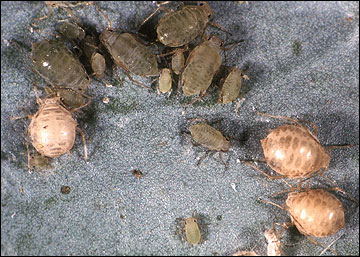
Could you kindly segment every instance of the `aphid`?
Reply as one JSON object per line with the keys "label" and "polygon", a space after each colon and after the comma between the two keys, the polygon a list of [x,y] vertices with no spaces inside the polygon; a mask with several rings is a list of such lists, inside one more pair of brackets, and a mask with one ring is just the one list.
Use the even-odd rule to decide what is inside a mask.
{"label": "aphid", "polygon": [[106,68],[106,64],[104,56],[97,52],[95,54],[94,52],[91,58],[91,65],[93,72],[97,78],[103,78]]}
{"label": "aphid", "polygon": [[[81,1],[77,3],[73,3],[69,1],[45,1],[46,6],[49,8],[49,13],[46,15],[45,16],[34,19],[34,21],[39,21],[48,18],[52,14],[53,8],[62,8],[70,15],[79,23],[80,21],[72,12],[70,9],[81,5],[86,5],[84,6],[92,5],[95,3],[92,1],[86,2],[88,1]],[[37,26],[37,23],[33,22],[32,23],[33,26]]]}
{"label": "aphid", "polygon": [[[201,2],[200,5],[182,5],[178,10],[166,13],[159,21],[156,29],[157,33],[158,40],[163,44],[170,47],[177,47],[182,46],[187,44],[203,33],[208,23],[210,18],[214,14],[210,7],[206,2]],[[144,22],[156,13],[160,8],[157,8]]]}
{"label": "aphid", "polygon": [[224,104],[229,103],[233,101],[239,96],[242,85],[242,79],[243,77],[242,70],[238,69],[237,67],[233,67],[231,71],[227,77],[226,78],[221,89],[220,97],[219,98],[219,102],[221,102]]}
{"label": "aphid", "polygon": [[82,135],[84,144],[85,160],[87,160],[87,153],[85,140],[85,136],[81,130],[77,127],[77,123],[72,117],[71,113],[61,104],[60,97],[55,97],[40,99],[37,96],[37,101],[40,106],[39,110],[32,117],[32,119],[28,129],[28,133],[35,148],[41,155],[53,158],[57,157],[69,151],[73,146],[76,134],[76,130],[77,128]]}
{"label": "aphid", "polygon": [[107,28],[100,36],[100,40],[106,48],[112,57],[115,63],[123,69],[127,74],[130,80],[144,87],[149,88],[149,87],[144,85],[137,81],[133,80],[129,73],[130,72],[143,77],[153,76],[157,76],[159,72],[158,69],[158,65],[154,53],[147,47],[138,41],[138,39],[133,35],[129,33],[120,33],[113,31]]}
{"label": "aphid", "polygon": [[[328,152],[320,143],[318,139],[315,135],[317,131],[315,124],[314,127],[314,133],[304,126],[297,121],[287,117],[268,115],[270,114],[257,113],[260,115],[267,116],[275,118],[286,119],[295,123],[296,124],[288,124],[280,126],[272,130],[266,138],[261,141],[262,146],[267,164],[274,170],[285,177],[292,179],[308,177],[317,171],[322,170],[324,171],[328,169],[331,156]],[[282,177],[283,176],[271,176],[260,170],[256,167],[247,162],[243,161],[261,172],[266,176],[271,179]],[[328,149],[339,147],[342,146],[335,146],[333,147],[328,147]]]}
{"label": "aphid", "polygon": [[90,98],[84,94],[70,88],[53,88],[49,86],[46,86],[45,89],[46,94],[51,97],[59,96],[61,101],[66,107],[66,108],[70,110],[79,108],[85,105],[86,103],[86,98]]}
{"label": "aphid", "polygon": [[[306,191],[300,192],[290,192],[284,205],[284,207],[271,202],[263,200],[262,201],[276,206],[289,212],[291,219],[291,223],[287,223],[282,227],[287,228],[290,226],[295,225],[299,232],[306,236],[321,237],[326,237],[334,234],[345,226],[344,210],[341,202],[333,195],[322,189],[307,189]],[[310,240],[314,243],[319,245],[321,244],[314,240]],[[278,237],[282,236],[279,232]]]}
{"label": "aphid", "polygon": [[186,62],[184,70],[181,76],[182,89],[185,96],[189,96],[199,94],[206,91],[210,85],[214,76],[217,72],[221,65],[222,59],[220,53],[220,48],[222,44],[222,40],[216,36],[212,36],[209,40],[206,40],[190,52]]}
{"label": "aphid", "polygon": [[172,86],[172,78],[170,69],[166,68],[163,68],[160,73],[159,82],[159,89],[161,93],[165,93],[169,92],[170,93]]}
{"label": "aphid", "polygon": [[221,153],[222,152],[227,152],[231,146],[231,142],[226,139],[222,134],[221,132],[212,127],[205,123],[197,123],[199,124],[192,125],[189,129],[192,137],[196,142],[205,147],[209,149],[200,159],[198,162],[198,166],[199,165],[202,159],[211,151],[216,151],[219,153],[219,157],[220,159],[223,163],[225,167],[226,168],[227,168],[226,163],[222,160]]}
{"label": "aphid", "polygon": [[186,238],[189,244],[193,245],[197,245],[201,240],[201,234],[197,221],[197,219],[193,217],[188,217],[190,218],[185,219],[185,225],[184,229],[185,229]]}
{"label": "aphid", "polygon": [[143,177],[143,175],[141,171],[140,170],[136,170],[136,169],[132,171],[132,174],[139,179]]}
{"label": "aphid", "polygon": [[322,189],[315,189],[302,192],[295,192],[289,193],[286,202],[286,208],[289,212],[292,220],[297,228],[301,233],[317,237],[325,237],[334,234],[339,230],[345,226],[344,211],[342,204],[335,196]]}
{"label": "aphid", "polygon": [[31,57],[36,71],[44,78],[53,85],[59,87],[64,87],[85,92],[90,82],[90,80],[82,64],[64,44],[62,41],[54,40],[44,40],[40,42],[32,44],[32,50]]}
{"label": "aphid", "polygon": [[183,52],[185,51],[181,49],[176,49],[174,55],[172,57],[171,61],[171,65],[173,72],[177,75],[179,75],[182,71],[184,67],[184,63],[185,61]]}
{"label": "aphid", "polygon": [[75,40],[82,41],[84,38],[86,33],[85,32],[83,28],[72,22],[61,22],[58,28],[59,33],[69,40]]}

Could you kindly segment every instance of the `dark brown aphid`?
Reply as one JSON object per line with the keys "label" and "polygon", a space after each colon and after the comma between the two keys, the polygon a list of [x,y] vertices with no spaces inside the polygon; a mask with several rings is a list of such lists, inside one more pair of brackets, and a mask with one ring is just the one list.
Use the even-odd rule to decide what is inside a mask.
{"label": "dark brown aphid", "polygon": [[221,132],[212,127],[205,123],[201,123],[193,125],[189,128],[192,137],[197,143],[209,149],[200,159],[198,162],[198,166],[199,165],[202,159],[211,151],[216,151],[219,153],[219,157],[220,159],[223,163],[225,167],[226,168],[227,168],[221,157],[221,152],[227,152],[231,146],[231,142],[226,139],[222,134]]}
{"label": "dark brown aphid", "polygon": [[61,189],[61,193],[64,194],[69,194],[71,192],[71,188],[68,186],[62,186]]}
{"label": "dark brown aphid", "polygon": [[184,70],[181,76],[182,89],[185,96],[189,96],[199,94],[207,90],[211,83],[214,77],[221,65],[222,59],[220,53],[220,48],[222,44],[222,40],[214,36],[210,37],[210,39],[205,41],[191,51],[187,59]]}
{"label": "dark brown aphid", "polygon": [[136,169],[132,171],[132,174],[139,179],[143,177],[143,175],[141,171],[140,170],[136,170]]}
{"label": "dark brown aphid", "polygon": [[[189,43],[197,37],[197,36],[202,35],[208,23],[210,18],[214,14],[210,7],[206,2],[201,2],[200,5],[183,5],[176,11],[169,12],[162,17],[158,23],[156,31],[157,31],[158,40],[163,44],[170,47],[177,47],[185,45]],[[150,16],[151,17],[158,9]]]}
{"label": "dark brown aphid", "polygon": [[129,73],[130,72],[143,77],[157,76],[159,72],[157,63],[156,58],[153,52],[147,47],[138,41],[138,39],[133,35],[129,33],[120,33],[107,29],[100,36],[100,40],[106,48],[112,57],[115,63],[123,69],[127,74],[130,79],[134,82],[148,88],[148,87],[132,79]]}
{"label": "dark brown aphid", "polygon": [[78,25],[72,22],[63,22],[59,24],[58,29],[59,33],[69,40],[76,40],[81,41],[85,38],[85,34],[86,34],[83,28],[82,28]]}
{"label": "dark brown aphid", "polygon": [[182,71],[184,67],[184,63],[185,61],[183,52],[185,51],[182,49],[176,49],[174,55],[172,57],[171,63],[171,67],[173,71],[176,75],[179,75]]}
{"label": "dark brown aphid", "polygon": [[40,42],[32,44],[32,50],[31,57],[36,71],[51,84],[56,87],[64,87],[83,92],[85,92],[90,83],[90,80],[82,64],[64,44],[62,41],[54,40],[44,40]]}
{"label": "dark brown aphid", "polygon": [[59,96],[61,101],[66,107],[66,108],[70,110],[75,109],[82,107],[86,104],[86,99],[89,98],[89,97],[79,92],[79,91],[68,88],[53,88],[49,86],[46,86],[45,89],[46,94],[51,97]]}

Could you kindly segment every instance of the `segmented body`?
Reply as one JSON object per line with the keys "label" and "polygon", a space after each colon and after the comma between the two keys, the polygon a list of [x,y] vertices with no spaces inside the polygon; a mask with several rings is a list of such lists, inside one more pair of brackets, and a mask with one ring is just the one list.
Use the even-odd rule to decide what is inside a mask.
{"label": "segmented body", "polygon": [[206,26],[209,21],[209,18],[213,13],[208,5],[209,4],[204,4],[200,6],[192,5],[182,6],[179,10],[172,12],[168,13],[161,18],[158,24],[157,29],[158,40],[162,43],[167,46],[174,47],[178,47],[187,44],[196,38],[197,36],[202,34]]}
{"label": "segmented body", "polygon": [[159,89],[161,93],[166,93],[170,91],[172,86],[172,78],[170,69],[166,68],[165,68],[161,70],[161,73],[159,79]]}
{"label": "segmented body", "polygon": [[179,49],[178,48],[172,57],[171,64],[172,69],[175,74],[179,75],[183,69],[184,68],[184,64],[185,60],[184,57],[183,50]]}
{"label": "segmented body", "polygon": [[63,36],[71,40],[78,40],[80,41],[84,39],[86,33],[85,32],[81,27],[73,23],[69,22],[62,22],[59,26],[58,30]]}
{"label": "segmented body", "polygon": [[210,150],[223,151],[225,152],[228,151],[231,145],[230,141],[227,140],[221,133],[221,132],[212,127],[205,123],[200,123],[198,124],[192,125],[189,129],[194,140],[198,143],[206,147]]}
{"label": "segmented body", "polygon": [[193,245],[197,245],[201,240],[201,233],[199,227],[197,223],[197,219],[193,217],[192,217],[185,219],[185,226],[184,226],[186,238],[189,244]]}
{"label": "segmented body", "polygon": [[84,105],[86,101],[86,97],[79,92],[80,91],[69,89],[71,88],[58,88],[54,89],[48,86],[46,87],[45,88],[45,92],[46,92],[48,96],[54,97],[55,96],[59,96],[61,100],[62,103],[70,110],[76,108],[78,108]]}
{"label": "segmented body", "polygon": [[289,194],[286,202],[287,208],[291,215],[292,220],[294,221],[295,225],[301,233],[317,237],[325,237],[333,234],[345,226],[344,213],[343,207],[341,203],[337,198],[326,191],[321,189],[317,189],[304,192],[294,192]]}
{"label": "segmented body", "polygon": [[326,169],[329,165],[331,156],[321,145],[319,141],[306,127],[288,124],[279,127],[271,131],[271,132],[265,139],[261,140],[262,146],[266,160],[269,166],[278,173],[283,175],[291,179],[306,177],[323,168]]}
{"label": "segmented body", "polygon": [[54,98],[43,99],[40,108],[33,118],[29,126],[29,133],[33,145],[38,152],[42,155],[54,158],[63,154],[70,150],[74,144],[76,133],[76,128],[77,124],[72,117],[70,112],[60,105],[60,97],[52,97]]}
{"label": "segmented body", "polygon": [[94,52],[91,58],[91,66],[94,73],[98,78],[103,78],[104,76],[105,71],[106,67],[106,64],[104,56],[96,52],[95,54]]}
{"label": "segmented body", "polygon": [[141,43],[137,41],[135,37],[128,33],[123,33],[121,34],[110,30],[106,30],[101,34],[100,39],[111,55],[117,65],[118,64],[120,67],[128,69],[131,72],[137,75],[145,77],[150,76],[157,76],[159,72],[157,63],[156,58],[152,51],[147,47]]}
{"label": "segmented body", "polygon": [[71,88],[75,90],[85,91],[90,83],[90,80],[83,66],[80,62],[64,44],[63,42],[54,40],[44,40],[40,42],[32,44],[32,58],[34,66],[38,73],[48,81],[55,86]]}
{"label": "segmented body", "polygon": [[226,104],[227,103],[234,101],[239,95],[242,85],[242,71],[234,67],[225,80],[221,90],[222,103]]}
{"label": "segmented body", "polygon": [[210,40],[204,42],[192,50],[187,60],[185,68],[181,76],[181,81],[183,85],[183,92],[185,96],[189,96],[198,94],[208,89],[211,84],[213,78],[216,73],[221,66],[222,60],[220,53],[220,49],[221,41],[219,38],[213,36]]}

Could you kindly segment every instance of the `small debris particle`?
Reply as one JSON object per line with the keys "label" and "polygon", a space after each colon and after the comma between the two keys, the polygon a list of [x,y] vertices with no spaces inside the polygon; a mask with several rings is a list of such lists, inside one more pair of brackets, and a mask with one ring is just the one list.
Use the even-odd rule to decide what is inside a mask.
{"label": "small debris particle", "polygon": [[69,194],[71,190],[69,186],[62,186],[61,189],[61,193],[64,194]]}

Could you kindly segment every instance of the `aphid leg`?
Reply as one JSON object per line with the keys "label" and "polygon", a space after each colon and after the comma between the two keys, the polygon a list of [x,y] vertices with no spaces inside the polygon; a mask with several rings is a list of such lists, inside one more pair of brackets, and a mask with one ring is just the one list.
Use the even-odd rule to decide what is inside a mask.
{"label": "aphid leg", "polygon": [[77,127],[76,129],[78,130],[82,137],[84,146],[84,156],[86,163],[87,161],[87,147],[86,142],[85,135],[81,129]]}
{"label": "aphid leg", "polygon": [[140,24],[139,28],[141,28],[143,25],[144,24],[154,15],[161,9],[162,10],[166,12],[169,12],[169,10],[164,7],[162,7],[162,5],[167,4],[171,1],[166,1],[161,3],[156,3],[157,6],[156,10],[155,10]]}
{"label": "aphid leg", "polygon": [[219,29],[224,32],[229,34],[231,36],[233,35],[225,29],[225,28],[218,24],[210,21],[209,22],[208,24],[218,28]]}
{"label": "aphid leg", "polygon": [[330,247],[344,235],[344,233],[342,233],[342,234],[327,246],[319,255],[320,256],[324,254]]}
{"label": "aphid leg", "polygon": [[98,12],[99,12],[104,16],[108,23],[108,29],[112,28],[111,21],[108,16],[108,15],[105,14],[100,8],[96,2],[95,5],[95,6]]}
{"label": "aphid leg", "polygon": [[280,179],[291,188],[290,189],[279,191],[281,192],[276,192],[272,194],[271,193],[271,197],[284,193],[292,192],[297,190],[301,190],[300,189],[299,185],[301,185],[301,179],[300,182],[298,185],[298,187],[294,187],[290,184],[283,178]]}
{"label": "aphid leg", "polygon": [[31,173],[30,157],[29,142],[29,131],[27,128],[26,138],[26,142],[27,154],[28,168],[28,172]]}
{"label": "aphid leg", "polygon": [[289,117],[283,116],[278,116],[265,113],[262,113],[255,110],[255,111],[258,115],[265,116],[277,119],[285,119],[293,122],[300,125],[298,121]]}
{"label": "aphid leg", "polygon": [[37,90],[37,86],[33,81],[32,85],[33,85],[36,98],[36,101],[39,106],[42,104],[42,100],[39,98]]}
{"label": "aphid leg", "polygon": [[47,15],[37,18],[35,18],[31,24],[32,26],[37,27],[38,25],[39,24],[35,23],[35,21],[39,21],[47,18],[50,17],[51,13],[52,15],[53,7],[49,6],[49,13]]}
{"label": "aphid leg", "polygon": [[183,113],[185,113],[185,112],[188,107],[189,106],[193,104],[201,99],[206,96],[208,92],[206,91],[205,91],[201,93],[200,96],[194,99],[190,102],[184,106],[184,108]]}
{"label": "aphid leg", "polygon": [[350,198],[350,199],[358,204],[359,204],[359,201],[353,197],[348,193],[336,185],[336,183],[331,180],[321,172],[318,174],[320,175],[328,181],[335,187],[328,189],[326,190],[329,190],[338,191],[344,194]]}
{"label": "aphid leg", "polygon": [[264,203],[271,204],[281,209],[285,210],[287,209],[282,206],[277,204],[270,201],[264,200],[260,198],[257,199]]}
{"label": "aphid leg", "polygon": [[197,164],[197,166],[199,166],[202,160],[207,156],[210,151],[211,153],[211,150],[207,150],[204,155],[200,158]]}
{"label": "aphid leg", "polygon": [[227,166],[225,162],[223,160],[221,155],[221,151],[217,152],[219,153],[219,158],[221,162],[222,162],[225,167],[225,170],[227,170]]}
{"label": "aphid leg", "polygon": [[201,145],[199,144],[194,143],[191,137],[191,136],[186,133],[184,133],[185,136],[191,144],[192,144],[196,147]]}
{"label": "aphid leg", "polygon": [[327,246],[326,246],[315,240],[308,235],[304,234],[307,239],[312,243],[315,245],[320,246],[324,248],[326,248],[332,252],[333,254],[337,255],[337,252],[333,249]]}
{"label": "aphid leg", "polygon": [[348,144],[350,145],[336,145],[328,146],[324,146],[327,150],[331,150],[341,148],[350,148],[354,146],[355,145]]}
{"label": "aphid leg", "polygon": [[284,177],[282,176],[273,176],[269,175],[263,171],[253,164],[249,162],[244,160],[239,160],[242,162],[250,166],[260,172],[271,180],[278,179],[280,179]]}
{"label": "aphid leg", "polygon": [[151,90],[152,88],[141,83],[142,82],[137,81],[131,77],[129,70],[124,66],[120,64],[118,64],[125,72],[129,79],[133,82],[147,89]]}

